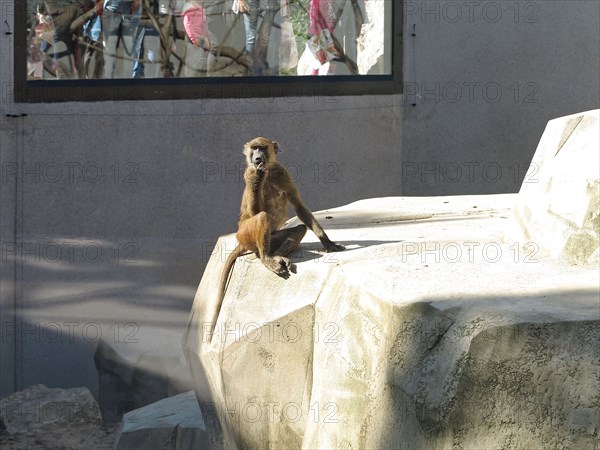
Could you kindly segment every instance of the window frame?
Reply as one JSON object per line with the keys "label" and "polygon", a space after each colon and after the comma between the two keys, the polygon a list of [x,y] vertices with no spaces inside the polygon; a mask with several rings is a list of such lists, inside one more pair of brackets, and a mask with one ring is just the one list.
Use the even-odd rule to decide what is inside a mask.
{"label": "window frame", "polygon": [[403,1],[390,0],[392,9],[391,35],[392,49],[392,73],[388,75],[281,76],[182,78],[113,79],[83,80],[27,80],[27,0],[14,0],[15,23],[14,44],[14,103],[36,103],[81,101],[85,102],[96,101],[176,100],[193,99],[263,98],[319,96],[389,95],[402,93]]}

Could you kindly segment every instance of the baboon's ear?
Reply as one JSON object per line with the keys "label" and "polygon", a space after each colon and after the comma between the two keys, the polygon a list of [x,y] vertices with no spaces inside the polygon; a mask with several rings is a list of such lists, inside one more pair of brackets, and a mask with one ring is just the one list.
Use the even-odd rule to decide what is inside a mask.
{"label": "baboon's ear", "polygon": [[248,148],[249,143],[246,143],[243,148],[242,153],[243,154],[247,153],[246,152],[247,146]]}
{"label": "baboon's ear", "polygon": [[281,152],[281,151],[279,147],[279,145],[276,141],[272,141],[272,143],[274,147],[275,153],[277,154]]}

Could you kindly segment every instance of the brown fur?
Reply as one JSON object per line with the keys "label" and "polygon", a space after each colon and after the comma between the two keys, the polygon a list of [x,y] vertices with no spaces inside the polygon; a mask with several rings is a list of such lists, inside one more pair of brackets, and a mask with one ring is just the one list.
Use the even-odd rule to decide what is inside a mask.
{"label": "brown fur", "polygon": [[[276,154],[278,150],[278,143],[263,137],[258,137],[246,144],[244,150],[248,166],[244,174],[245,188],[242,197],[237,235],[238,245],[228,257],[223,270],[218,294],[217,317],[223,300],[229,274],[237,257],[248,251],[255,253],[266,267],[278,275],[287,278],[292,268],[292,263],[286,256],[297,249],[308,227],[315,233],[328,252],[343,251],[344,247],[331,241],[311,212],[304,204],[287,170],[277,162]],[[288,229],[280,229],[287,220],[288,202],[292,204],[300,220],[305,224]],[[263,158],[258,161],[256,157]]]}

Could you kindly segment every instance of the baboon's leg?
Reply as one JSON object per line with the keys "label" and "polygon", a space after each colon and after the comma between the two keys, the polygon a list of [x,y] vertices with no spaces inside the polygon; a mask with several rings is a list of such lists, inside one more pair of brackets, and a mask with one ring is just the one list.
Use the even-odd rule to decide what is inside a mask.
{"label": "baboon's leg", "polygon": [[239,223],[238,231],[236,235],[238,241],[241,245],[257,254],[262,263],[270,270],[281,276],[287,276],[292,263],[288,259],[279,255],[272,256],[267,251],[271,246],[271,234],[269,228],[267,213],[263,211],[256,215]]}
{"label": "baboon's leg", "polygon": [[272,255],[286,256],[295,251],[299,246],[307,230],[306,226],[302,224],[295,227],[287,229],[277,230],[271,234],[271,240],[270,251]]}
{"label": "baboon's leg", "polygon": [[256,215],[239,223],[236,238],[240,244],[257,255],[261,260],[268,255],[266,250],[270,247],[270,236],[267,213],[263,211]]}

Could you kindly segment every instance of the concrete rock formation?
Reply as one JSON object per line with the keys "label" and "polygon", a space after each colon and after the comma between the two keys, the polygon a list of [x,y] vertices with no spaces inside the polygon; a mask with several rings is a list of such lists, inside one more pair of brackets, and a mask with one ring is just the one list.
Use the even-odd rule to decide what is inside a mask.
{"label": "concrete rock formation", "polygon": [[104,421],[111,423],[120,421],[123,413],[191,389],[191,381],[181,348],[181,334],[170,330],[156,327],[140,327],[135,333],[118,340],[108,338],[99,340],[94,358],[99,380],[99,401]]}
{"label": "concrete rock formation", "polygon": [[345,252],[323,255],[318,242],[310,232],[294,258],[298,272],[286,280],[278,278],[250,257],[242,257],[235,264],[220,314],[214,311],[218,282],[226,254],[235,247],[233,234],[220,238],[198,288],[184,344],[202,409],[214,412],[219,424],[217,441],[226,448],[430,448],[592,448],[599,442],[600,396],[600,313],[598,309],[600,274],[595,265],[572,266],[546,256],[545,242],[532,233],[526,238],[516,236],[512,209],[518,195],[507,195],[371,199],[315,214],[332,239],[347,246]]}
{"label": "concrete rock formation", "polygon": [[525,235],[533,237],[554,256],[570,263],[581,264],[598,264],[600,260],[599,250],[600,232],[600,144],[599,109],[556,119],[549,122],[539,144],[520,191],[514,211]]}
{"label": "concrete rock formation", "polygon": [[187,450],[191,449],[198,450],[209,448],[208,437],[202,416],[194,392],[190,391],[162,400],[132,411],[124,415],[120,431],[117,437],[115,446],[115,450],[145,450],[150,449],[173,450]]}
{"label": "concrete rock formation", "polygon": [[31,432],[48,428],[90,425],[101,425],[102,421],[99,406],[88,389],[83,387],[70,389],[50,388],[40,384],[35,384],[0,401],[0,430],[4,430],[10,434]]}

